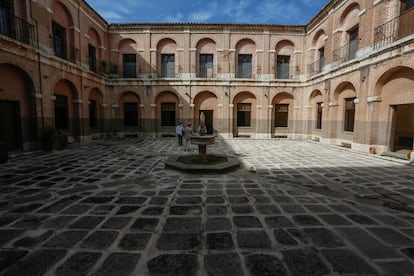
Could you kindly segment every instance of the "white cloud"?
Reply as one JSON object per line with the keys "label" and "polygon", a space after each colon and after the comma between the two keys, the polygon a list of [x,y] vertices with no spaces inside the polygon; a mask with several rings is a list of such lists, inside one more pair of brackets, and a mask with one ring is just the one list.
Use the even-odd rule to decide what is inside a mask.
{"label": "white cloud", "polygon": [[206,10],[204,11],[200,11],[190,14],[189,19],[190,22],[204,22],[208,20],[213,17],[214,14],[210,11]]}
{"label": "white cloud", "polygon": [[123,16],[120,14],[116,12],[107,10],[108,11],[102,11],[101,10],[100,15],[108,21],[116,21],[122,18]]}
{"label": "white cloud", "polygon": [[165,22],[175,23],[178,22],[182,22],[183,16],[180,12],[177,12],[176,15],[171,16],[171,15],[165,17]]}

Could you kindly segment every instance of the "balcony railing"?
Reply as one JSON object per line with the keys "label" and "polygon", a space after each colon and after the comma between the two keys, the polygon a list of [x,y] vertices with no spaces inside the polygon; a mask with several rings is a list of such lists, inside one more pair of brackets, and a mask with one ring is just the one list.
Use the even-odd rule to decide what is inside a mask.
{"label": "balcony railing", "polygon": [[410,9],[401,15],[394,18],[380,26],[374,29],[374,49],[379,49],[404,37],[409,35],[414,34],[414,9]]}
{"label": "balcony railing", "polygon": [[2,13],[0,16],[0,34],[4,35],[21,42],[35,47],[35,39],[34,26],[31,24],[20,18],[10,15],[6,13]]}
{"label": "balcony railing", "polygon": [[308,64],[307,69],[308,74],[311,76],[318,74],[322,72],[325,61],[325,59],[323,58],[320,59],[312,63]]}
{"label": "balcony railing", "polygon": [[356,57],[356,53],[358,48],[359,41],[358,40],[354,40],[352,41],[351,41],[347,44],[333,51],[333,60],[334,62],[338,62],[340,64],[347,61],[354,59]]}
{"label": "balcony railing", "polygon": [[216,77],[215,68],[213,67],[208,67],[204,65],[200,65],[197,73],[197,77],[202,78],[212,78]]}

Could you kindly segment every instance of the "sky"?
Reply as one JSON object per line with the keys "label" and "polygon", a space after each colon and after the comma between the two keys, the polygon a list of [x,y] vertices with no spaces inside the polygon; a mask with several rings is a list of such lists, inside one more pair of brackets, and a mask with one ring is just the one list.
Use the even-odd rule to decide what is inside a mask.
{"label": "sky", "polygon": [[85,0],[92,7],[109,23],[234,23],[257,24],[275,24],[306,25],[330,0],[116,0]]}

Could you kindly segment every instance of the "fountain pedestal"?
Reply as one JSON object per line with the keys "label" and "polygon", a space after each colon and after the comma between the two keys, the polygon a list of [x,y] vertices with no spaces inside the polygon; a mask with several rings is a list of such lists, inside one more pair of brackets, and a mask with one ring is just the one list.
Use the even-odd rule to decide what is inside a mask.
{"label": "fountain pedestal", "polygon": [[215,143],[215,136],[213,135],[204,135],[202,136],[191,136],[190,139],[191,143],[197,145],[198,145],[199,153],[199,161],[202,162],[207,162],[207,145],[210,145]]}

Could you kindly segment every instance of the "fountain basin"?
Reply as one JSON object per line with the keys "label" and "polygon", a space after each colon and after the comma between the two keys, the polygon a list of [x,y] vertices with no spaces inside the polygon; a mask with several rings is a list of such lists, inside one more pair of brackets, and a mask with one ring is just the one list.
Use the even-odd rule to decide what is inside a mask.
{"label": "fountain basin", "polygon": [[197,145],[210,145],[215,143],[215,136],[213,135],[204,135],[202,136],[190,136],[190,140],[192,144]]}
{"label": "fountain basin", "polygon": [[238,168],[240,166],[240,162],[237,157],[218,155],[207,155],[206,161],[200,159],[198,155],[184,155],[180,156],[171,156],[164,162],[166,166],[186,171],[193,172],[223,172]]}

